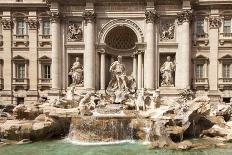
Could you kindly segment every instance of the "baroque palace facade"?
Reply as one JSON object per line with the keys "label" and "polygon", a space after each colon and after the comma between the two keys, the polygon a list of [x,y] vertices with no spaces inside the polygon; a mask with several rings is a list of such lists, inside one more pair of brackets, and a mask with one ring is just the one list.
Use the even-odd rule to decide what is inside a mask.
{"label": "baroque palace facade", "polygon": [[[0,0],[0,14],[1,18],[0,35],[0,101],[4,103],[27,103],[36,101],[40,98],[49,98],[49,96],[62,96],[72,82],[72,78],[69,74],[71,67],[75,61],[83,65],[83,83],[79,85],[80,91],[93,90],[105,90],[110,80],[110,64],[115,61],[118,55],[122,55],[122,62],[126,65],[128,75],[132,75],[135,79],[138,90],[159,90],[162,96],[174,96],[178,94],[178,90],[189,88],[195,91],[197,95],[208,95],[212,100],[230,102],[232,95],[232,6],[232,0],[64,0]],[[168,62],[174,70],[170,71],[166,68],[161,69],[163,64]],[[167,82],[164,81],[163,72],[167,73],[172,79]]]}

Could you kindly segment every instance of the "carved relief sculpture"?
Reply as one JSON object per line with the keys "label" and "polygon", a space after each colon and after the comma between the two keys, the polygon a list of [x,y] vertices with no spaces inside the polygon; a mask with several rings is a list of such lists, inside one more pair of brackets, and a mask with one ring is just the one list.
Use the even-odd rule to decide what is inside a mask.
{"label": "carved relief sculpture", "polygon": [[161,86],[166,86],[171,87],[169,86],[174,86],[174,77],[175,67],[175,63],[171,61],[171,57],[169,56],[167,56],[167,59],[161,67],[160,69],[161,75],[162,80],[161,78],[162,83],[161,81]]}
{"label": "carved relief sculpture", "polygon": [[12,19],[2,19],[1,22],[2,26],[3,24],[3,29],[11,29],[13,25],[12,21],[10,20]]}
{"label": "carved relief sculpture", "polygon": [[81,41],[83,37],[83,32],[81,26],[75,23],[70,23],[68,27],[68,40],[71,41]]}
{"label": "carved relief sculpture", "polygon": [[161,23],[160,32],[160,39],[161,41],[165,41],[174,39],[175,28],[175,24],[174,21],[166,20]]}
{"label": "carved relief sculpture", "polygon": [[83,77],[83,67],[81,63],[80,64],[80,60],[79,57],[76,57],[76,60],[73,64],[69,73],[70,76],[71,74],[72,80],[72,85],[74,85],[78,87],[80,87],[84,86]]}

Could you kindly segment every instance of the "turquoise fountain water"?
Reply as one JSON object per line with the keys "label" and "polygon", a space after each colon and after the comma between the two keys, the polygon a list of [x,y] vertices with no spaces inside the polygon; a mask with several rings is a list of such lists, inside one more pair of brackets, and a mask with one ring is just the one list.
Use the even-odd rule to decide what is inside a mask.
{"label": "turquoise fountain water", "polygon": [[136,143],[132,144],[130,143],[126,143],[106,145],[79,145],[71,143],[70,143],[66,140],[54,140],[52,141],[43,141],[30,144],[26,145],[15,145],[1,146],[0,149],[0,155],[220,155],[231,155],[232,153],[232,144],[228,145],[228,147],[224,149],[216,149],[214,148],[202,150],[180,151],[166,150],[162,149],[156,150],[149,150],[147,145],[143,145],[142,143]]}

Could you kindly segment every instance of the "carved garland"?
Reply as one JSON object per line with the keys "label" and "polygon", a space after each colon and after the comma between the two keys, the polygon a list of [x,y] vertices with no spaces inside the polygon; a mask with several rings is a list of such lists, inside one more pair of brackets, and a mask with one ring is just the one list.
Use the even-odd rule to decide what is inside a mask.
{"label": "carved garland", "polygon": [[209,26],[211,29],[215,29],[220,27],[221,23],[221,18],[219,17],[210,17],[209,20]]}
{"label": "carved garland", "polygon": [[11,19],[2,19],[1,22],[2,26],[3,24],[3,29],[11,29],[13,25],[13,24]]}
{"label": "carved garland", "polygon": [[38,22],[38,20],[36,19],[28,19],[27,23],[28,23],[30,29],[37,29],[39,25]]}

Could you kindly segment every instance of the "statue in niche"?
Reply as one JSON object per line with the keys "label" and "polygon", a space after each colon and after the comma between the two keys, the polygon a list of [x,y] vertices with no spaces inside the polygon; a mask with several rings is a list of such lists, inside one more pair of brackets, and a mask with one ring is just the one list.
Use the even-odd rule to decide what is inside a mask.
{"label": "statue in niche", "polygon": [[174,39],[174,35],[175,27],[174,23],[166,22],[168,23],[166,23],[162,25],[161,26],[161,32],[160,39],[161,41],[166,40],[170,40]]}
{"label": "statue in niche", "polygon": [[171,57],[169,56],[167,56],[167,59],[161,67],[160,69],[162,80],[161,78],[162,83],[161,81],[161,86],[174,86],[174,77],[175,67],[175,63],[171,61]]}
{"label": "statue in niche", "polygon": [[83,34],[81,26],[80,26],[76,24],[73,23],[69,25],[68,28],[68,40],[73,40],[80,41],[82,38]]}
{"label": "statue in niche", "polygon": [[127,76],[126,74],[126,70],[125,66],[122,62],[122,56],[119,55],[118,58],[118,60],[112,63],[109,70],[112,74],[112,78],[107,88],[106,92],[112,96],[113,96],[114,100],[113,102],[119,103],[123,101],[125,99],[125,95],[129,94],[130,93],[134,93],[136,85],[135,80],[132,76]]}
{"label": "statue in niche", "polygon": [[83,82],[83,67],[81,63],[80,64],[80,60],[79,57],[76,57],[76,60],[73,64],[70,70],[69,75],[71,75],[72,79],[72,84],[78,87],[82,87],[84,85]]}

